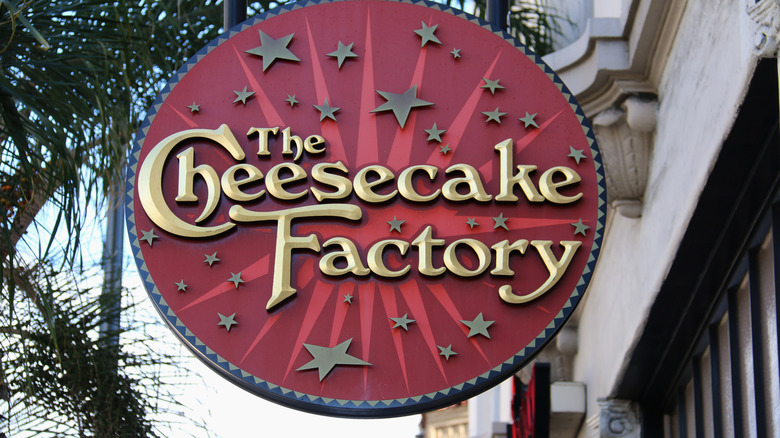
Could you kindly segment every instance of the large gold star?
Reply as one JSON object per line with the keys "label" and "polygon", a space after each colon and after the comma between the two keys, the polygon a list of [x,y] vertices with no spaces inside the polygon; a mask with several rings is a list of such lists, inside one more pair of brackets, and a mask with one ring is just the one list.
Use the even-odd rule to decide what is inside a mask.
{"label": "large gold star", "polygon": [[245,52],[253,55],[263,57],[263,71],[265,72],[275,60],[279,59],[300,62],[300,59],[291,52],[287,47],[294,36],[294,33],[285,36],[277,39],[274,39],[261,30],[259,31],[261,42],[261,46],[248,50]]}
{"label": "large gold star", "polygon": [[333,52],[327,54],[327,56],[336,57],[338,61],[338,67],[340,70],[346,58],[355,58],[359,56],[353,52],[352,53],[353,42],[346,46],[339,40],[337,50]]}
{"label": "large gold star", "polygon": [[469,331],[468,338],[478,335],[482,335],[487,338],[491,338],[488,332],[488,327],[496,321],[485,321],[481,312],[473,321],[461,320],[460,322],[469,327]]}
{"label": "large gold star", "polygon": [[313,369],[318,369],[319,373],[319,379],[321,382],[336,365],[361,365],[372,366],[372,364],[345,353],[353,339],[351,338],[334,347],[330,348],[308,344],[303,344],[313,357],[313,359],[301,367],[296,370],[299,371]]}
{"label": "large gold star", "polygon": [[370,112],[375,112],[388,111],[392,110],[401,128],[403,129],[407,120],[409,114],[412,108],[434,105],[434,103],[417,98],[417,85],[415,85],[405,92],[400,94],[376,90],[388,102],[386,102]]}

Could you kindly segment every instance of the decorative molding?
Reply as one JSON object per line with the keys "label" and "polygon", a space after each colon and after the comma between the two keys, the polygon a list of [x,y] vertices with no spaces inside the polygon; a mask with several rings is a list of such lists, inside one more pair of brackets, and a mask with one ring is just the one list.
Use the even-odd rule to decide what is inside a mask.
{"label": "decorative molding", "polygon": [[[591,433],[591,436],[595,436],[601,438],[641,438],[641,425],[637,407],[632,401],[613,399],[599,399],[598,402],[600,408],[600,412],[598,416],[598,433]],[[588,420],[588,426],[592,428],[595,424],[594,417]]]}
{"label": "decorative molding", "polygon": [[642,204],[648,178],[648,171],[657,117],[657,99],[648,97],[630,96],[618,106],[613,106],[598,114],[592,119],[596,136],[604,161],[607,189],[607,200],[621,215],[631,218],[641,217]]}
{"label": "decorative molding", "polygon": [[780,40],[780,0],[762,0],[755,3],[750,0],[746,0],[747,4],[747,13],[757,25],[754,35],[753,42],[753,50],[759,56],[765,58],[778,57],[778,43]]}

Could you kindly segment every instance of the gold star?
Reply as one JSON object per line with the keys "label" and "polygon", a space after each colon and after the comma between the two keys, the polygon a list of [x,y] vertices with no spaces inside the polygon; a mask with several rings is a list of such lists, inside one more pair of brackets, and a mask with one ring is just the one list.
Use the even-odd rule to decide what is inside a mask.
{"label": "gold star", "polygon": [[334,347],[330,348],[308,344],[303,344],[313,357],[311,361],[296,370],[299,371],[313,369],[318,369],[319,373],[319,379],[321,382],[336,365],[359,365],[372,366],[372,364],[345,353],[353,339],[351,338]]}
{"label": "gold star", "polygon": [[229,282],[233,282],[236,289],[237,288],[238,288],[240,283],[245,283],[245,281],[241,279],[241,272],[235,274],[231,272],[231,277],[226,281]]}
{"label": "gold star", "polygon": [[508,231],[508,228],[506,224],[506,220],[509,218],[503,218],[503,213],[500,213],[499,217],[493,217],[494,222],[495,220],[494,230],[500,227],[502,227]]}
{"label": "gold star", "polygon": [[499,124],[501,124],[501,122],[500,117],[504,116],[507,112],[501,112],[499,111],[499,107],[496,107],[496,109],[492,111],[486,112],[482,112],[483,115],[487,116],[486,123],[489,123],[490,121],[494,121]]}
{"label": "gold star", "polygon": [[237,325],[237,323],[234,318],[236,314],[235,311],[232,315],[228,316],[223,315],[219,312],[218,315],[221,321],[217,325],[225,326],[228,333],[233,325]]}
{"label": "gold star", "polygon": [[434,105],[434,103],[417,98],[417,84],[405,92],[400,94],[380,91],[376,92],[388,101],[371,111],[372,112],[388,111],[392,110],[401,128],[403,129],[409,114],[412,108]]}
{"label": "gold star", "polygon": [[352,299],[355,298],[350,294],[348,294],[344,296],[344,300],[343,302],[350,304],[352,303]]}
{"label": "gold star", "polygon": [[259,31],[261,42],[261,46],[248,50],[245,52],[253,55],[263,57],[263,71],[265,72],[275,60],[279,59],[300,62],[300,59],[295,56],[287,47],[294,36],[294,33],[275,40],[261,30]]}
{"label": "gold star", "polygon": [[487,79],[486,77],[481,78],[485,81],[485,85],[482,85],[481,88],[489,89],[492,95],[496,94],[495,93],[496,89],[504,89],[505,87],[499,84],[500,79],[492,80]]}
{"label": "gold star", "polygon": [[496,321],[485,321],[481,312],[474,320],[470,321],[463,320],[459,321],[468,327],[469,327],[469,333],[467,337],[472,337],[479,334],[484,336],[490,338],[487,328]]}
{"label": "gold star", "polygon": [[437,129],[436,123],[434,123],[432,128],[423,130],[429,135],[426,141],[430,141],[434,140],[439,142],[440,143],[442,142],[441,135],[447,130]]}
{"label": "gold star", "polygon": [[570,150],[570,154],[568,154],[568,157],[574,158],[576,162],[579,166],[581,158],[582,159],[584,159],[588,158],[584,155],[583,150],[577,150],[575,149],[571,146],[569,146]]}
{"label": "gold star", "polygon": [[586,232],[590,227],[586,225],[583,223],[581,218],[575,223],[571,223],[571,225],[575,227],[574,235],[580,233],[584,236],[586,236]]}
{"label": "gold star", "polygon": [[174,283],[177,287],[177,291],[182,291],[186,292],[186,288],[189,286],[184,283],[183,279],[179,282],[174,282]]}
{"label": "gold star", "polygon": [[153,240],[159,238],[159,236],[155,235],[153,231],[153,229],[146,231],[141,230],[142,234],[142,236],[139,240],[141,241],[145,241],[149,244],[150,248],[153,244]]}
{"label": "gold star", "polygon": [[524,128],[527,128],[532,125],[533,126],[537,128],[540,128],[534,120],[538,113],[530,114],[527,111],[525,117],[520,118],[517,120],[519,120],[525,124]]}
{"label": "gold star", "polygon": [[476,222],[475,218],[468,218],[466,222],[466,224],[470,226],[471,229],[475,228],[473,227],[480,225]]}
{"label": "gold star", "polygon": [[441,152],[444,156],[445,155],[450,151],[452,150],[452,149],[448,147],[450,146],[447,143],[446,145],[442,145],[440,146]]}
{"label": "gold star", "polygon": [[439,24],[429,27],[421,20],[422,28],[414,31],[414,32],[421,37],[422,42],[421,47],[424,47],[428,42],[432,42],[438,44],[442,44],[439,40],[434,34]]}
{"label": "gold star", "polygon": [[291,107],[294,107],[294,105],[299,103],[297,99],[296,100],[296,96],[294,93],[293,95],[287,94],[288,98],[284,100],[289,103]]}
{"label": "gold star", "polygon": [[245,105],[247,100],[255,94],[255,92],[251,91],[247,91],[247,87],[246,85],[242,91],[235,91],[234,89],[234,92],[237,96],[235,100],[233,102],[234,104],[240,102]]}
{"label": "gold star", "polygon": [[394,329],[400,327],[404,329],[406,331],[408,331],[408,324],[416,322],[415,321],[415,320],[407,318],[408,314],[408,312],[401,317],[395,317],[397,318],[390,317],[390,319],[396,324],[391,328]]}
{"label": "gold star", "polygon": [[199,112],[200,105],[197,105],[194,101],[193,104],[186,107],[191,110],[191,113]]}
{"label": "gold star", "polygon": [[329,103],[327,97],[323,105],[313,105],[316,109],[320,111],[320,121],[323,121],[327,117],[335,121],[336,121],[336,117],[335,117],[334,113],[340,110],[340,107],[331,107]]}
{"label": "gold star", "polygon": [[460,53],[461,49],[454,48],[450,53],[453,55],[453,59],[457,59],[461,58],[461,57]]}
{"label": "gold star", "polygon": [[220,261],[220,259],[216,257],[217,253],[216,250],[212,255],[204,254],[205,258],[204,263],[208,263],[210,267],[215,263]]}
{"label": "gold star", "polygon": [[405,220],[399,220],[394,216],[392,221],[390,221],[386,222],[390,225],[390,231],[391,233],[394,229],[395,230],[399,233],[401,233],[401,225],[405,223]]}
{"label": "gold star", "polygon": [[338,67],[340,70],[346,58],[355,58],[359,56],[353,52],[352,53],[352,49],[354,42],[346,46],[339,40],[337,50],[326,55],[329,56],[338,58]]}
{"label": "gold star", "polygon": [[440,351],[440,355],[445,356],[445,360],[449,360],[450,356],[456,355],[458,354],[451,349],[452,345],[451,343],[448,347],[436,346],[438,347]]}

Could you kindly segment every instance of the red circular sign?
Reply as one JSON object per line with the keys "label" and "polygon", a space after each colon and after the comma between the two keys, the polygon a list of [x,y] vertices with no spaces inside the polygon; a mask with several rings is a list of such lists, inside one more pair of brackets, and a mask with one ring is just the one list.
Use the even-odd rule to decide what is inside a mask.
{"label": "red circular sign", "polygon": [[261,396],[300,409],[336,415],[383,417],[423,411],[459,401],[493,386],[521,367],[564,323],[585,290],[597,257],[604,223],[605,182],[592,131],[574,99],[554,73],[531,51],[478,19],[437,4],[358,1],[286,5],[238,26],[205,47],[176,74],[158,99],[138,135],[128,172],[128,228],[144,283],[162,316],[192,351],[223,375]]}

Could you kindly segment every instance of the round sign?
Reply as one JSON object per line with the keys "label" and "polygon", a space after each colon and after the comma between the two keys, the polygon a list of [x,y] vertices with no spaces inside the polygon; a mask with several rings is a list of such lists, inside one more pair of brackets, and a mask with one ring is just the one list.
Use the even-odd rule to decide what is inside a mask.
{"label": "round sign", "polygon": [[469,15],[435,3],[357,0],[288,4],[239,25],[206,46],[174,76],[155,103],[136,139],[128,171],[127,218],[134,254],[147,290],[164,319],[192,351],[219,373],[262,397],[299,409],[330,415],[384,417],[425,411],[457,402],[494,386],[524,365],[561,327],[582,296],[596,262],[604,226],[605,202],[603,171],[591,128],[570,92],[540,58],[506,34]]}

